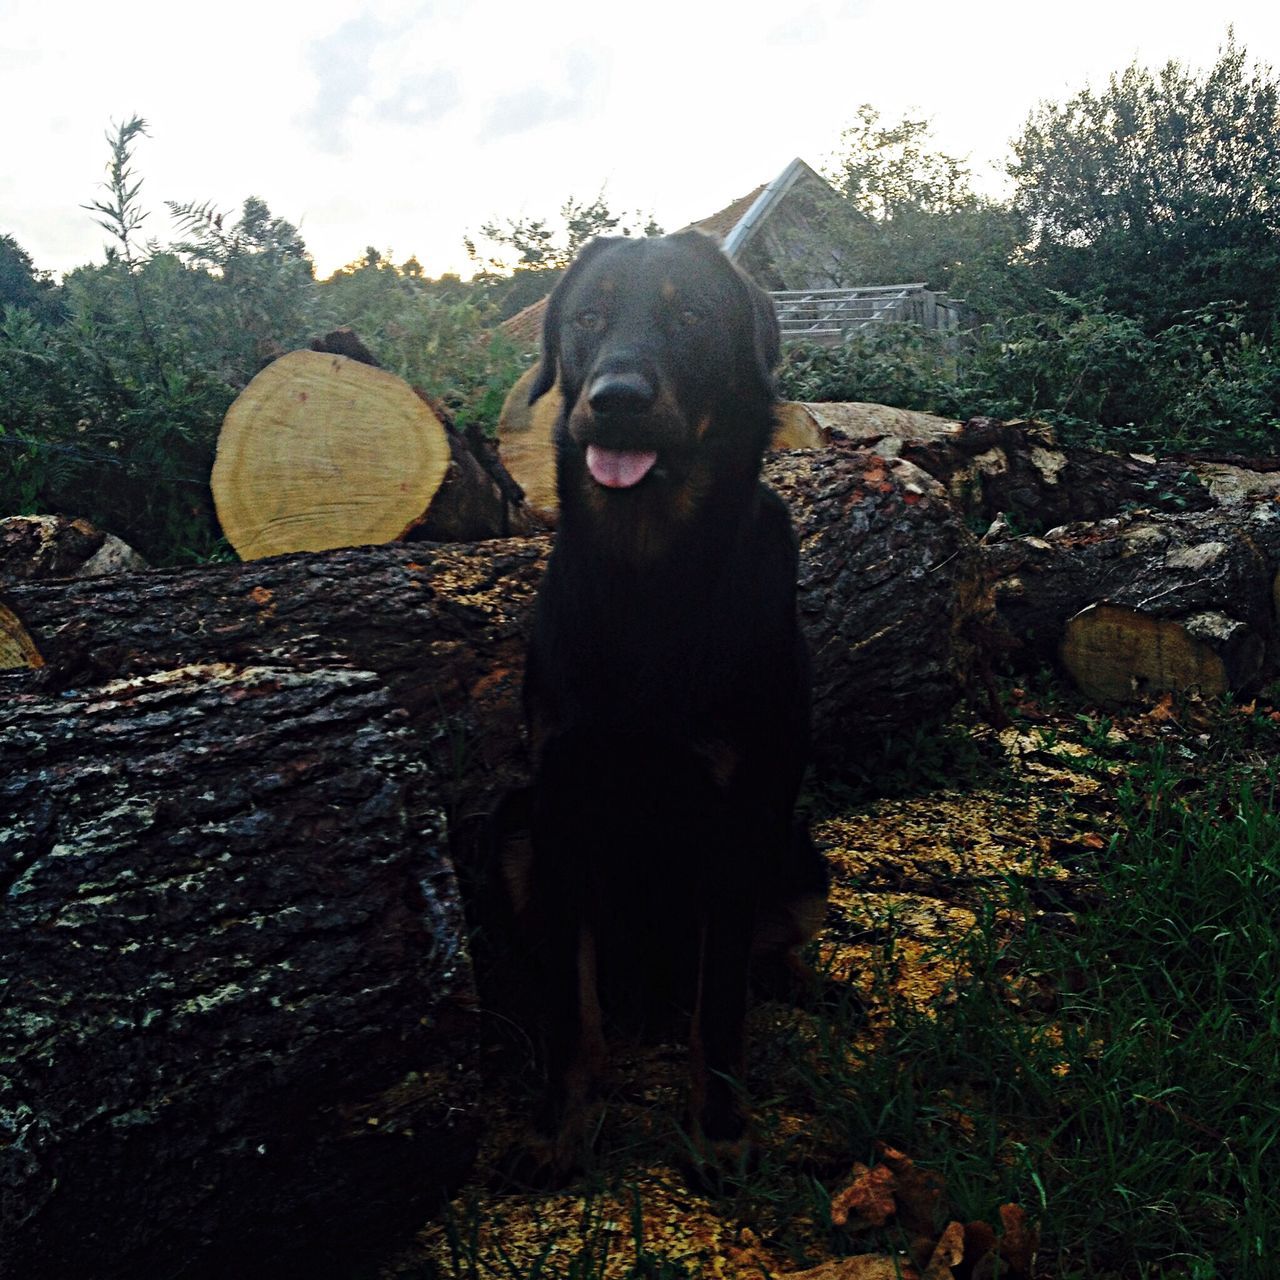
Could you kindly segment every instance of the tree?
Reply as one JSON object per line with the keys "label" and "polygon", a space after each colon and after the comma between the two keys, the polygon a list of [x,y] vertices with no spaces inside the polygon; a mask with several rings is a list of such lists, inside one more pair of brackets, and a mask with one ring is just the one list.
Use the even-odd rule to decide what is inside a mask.
{"label": "tree", "polygon": [[215,303],[225,335],[234,335],[235,367],[227,370],[228,382],[243,385],[263,356],[276,349],[298,345],[308,333],[315,290],[314,269],[305,244],[296,226],[273,215],[264,200],[251,196],[244,201],[239,218],[233,223],[210,203],[165,203],[187,238],[173,245],[171,251],[188,265],[208,273],[217,283]]}
{"label": "tree", "polygon": [[564,270],[589,240],[600,235],[662,235],[662,230],[650,214],[644,222],[636,221],[643,216],[636,212],[633,221],[624,222],[624,215],[614,213],[606,203],[602,191],[588,204],[570,195],[560,209],[561,227],[554,227],[544,218],[525,217],[488,222],[481,226],[481,235],[498,249],[496,253],[483,254],[472,237],[464,238],[464,244],[469,256],[486,270],[506,274],[522,269]]}
{"label": "tree", "polygon": [[588,204],[570,195],[559,210],[560,224],[556,227],[544,218],[522,217],[484,223],[480,233],[489,246],[483,249],[471,235],[463,238],[467,254],[479,266],[476,283],[498,309],[499,318],[506,318],[546,295],[558,277],[587,242],[598,235],[657,236],[664,233],[651,214],[616,215],[605,201],[603,190]]}
{"label": "tree", "polygon": [[830,176],[841,194],[858,213],[883,224],[914,213],[945,214],[972,207],[977,200],[970,187],[970,171],[962,159],[929,148],[930,121],[906,117],[892,125],[882,125],[879,110],[867,103],[857,110],[857,121],[841,133],[841,151]]}
{"label": "tree", "polygon": [[828,212],[828,227],[837,244],[844,282],[850,286],[923,281],[933,288],[958,293],[980,312],[995,311],[1011,289],[1008,265],[1021,237],[1021,223],[1009,209],[974,193],[968,163],[933,146],[929,120],[907,116],[885,125],[877,108],[865,103],[858,109],[856,122],[841,133],[841,150],[826,173],[841,198]]}
{"label": "tree", "polygon": [[1226,299],[1244,303],[1253,332],[1265,332],[1276,315],[1280,284],[1280,97],[1271,68],[1249,62],[1230,30],[1214,66],[1200,76],[1174,60],[1155,73],[1134,63],[1111,78],[1101,93],[1086,88],[1064,103],[1042,103],[1028,118],[1009,169],[1016,186],[1013,206],[1027,219],[1031,234],[1031,264],[1041,283],[1138,318],[1151,333],[1174,321],[1180,314]]}
{"label": "tree", "polygon": [[30,257],[21,247],[12,235],[0,235],[0,312],[6,306],[22,307],[43,317],[54,318],[58,310],[58,290],[48,272],[37,271]]}

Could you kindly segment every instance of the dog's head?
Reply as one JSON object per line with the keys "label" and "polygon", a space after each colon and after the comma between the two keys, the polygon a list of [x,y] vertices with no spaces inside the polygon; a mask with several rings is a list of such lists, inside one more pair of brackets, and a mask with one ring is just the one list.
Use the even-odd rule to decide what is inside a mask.
{"label": "dog's head", "polygon": [[701,507],[704,495],[717,486],[754,481],[773,423],[773,368],[780,354],[778,328],[771,300],[725,257],[713,240],[693,231],[656,239],[601,238],[588,244],[552,293],[544,321],[542,361],[530,397],[532,403],[559,382],[565,405],[556,435],[562,508],[580,504],[650,526],[653,534],[672,527]]}

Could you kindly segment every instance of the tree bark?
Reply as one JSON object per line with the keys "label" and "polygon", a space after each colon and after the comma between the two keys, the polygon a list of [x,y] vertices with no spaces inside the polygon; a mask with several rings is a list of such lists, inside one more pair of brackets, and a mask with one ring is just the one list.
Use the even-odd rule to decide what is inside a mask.
{"label": "tree bark", "polygon": [[[493,787],[522,768],[519,687],[532,604],[550,546],[547,538],[456,545],[388,546],[273,558],[242,565],[165,570],[85,584],[35,583],[12,588],[4,597],[50,667],[48,679],[67,684],[201,661],[280,661],[303,666],[348,664],[375,672],[433,741],[439,779],[451,779],[450,803],[470,803],[476,774]],[[984,611],[976,543],[933,480],[905,460],[887,460],[839,441],[828,450],[778,454],[766,465],[766,477],[790,503],[801,544],[800,616],[816,660],[815,735],[821,752],[840,755],[944,712],[960,694],[973,657],[966,629]],[[458,771],[450,761],[462,751],[470,767]]]}
{"label": "tree bark", "polygon": [[85,520],[53,515],[29,516],[0,518],[0,584],[46,577],[85,577],[114,572],[136,571],[148,567],[145,559],[117,537],[96,528]]}
{"label": "tree bark", "polygon": [[765,475],[790,505],[800,541],[799,612],[813,660],[815,753],[823,764],[844,764],[888,735],[905,734],[945,713],[980,670],[982,658],[976,644],[992,613],[975,540],[948,501],[941,485],[905,459],[886,459],[839,440],[825,450],[781,453],[768,461]]}
{"label": "tree bark", "polygon": [[835,430],[884,455],[906,457],[938,480],[959,512],[981,529],[1000,517],[1018,533],[1037,533],[1068,522],[1100,520],[1133,506],[1173,512],[1210,509],[1217,503],[1206,482],[1188,465],[1134,454],[1114,454],[1081,447],[1061,448],[1051,428],[1040,423],[973,418],[962,424],[936,420],[928,430],[913,422],[886,429],[873,420],[856,433],[839,424]]}
{"label": "tree bark", "polygon": [[268,558],[250,563],[169,569],[83,581],[38,582],[12,587],[3,597],[47,665],[38,678],[46,688],[69,689],[91,686],[122,675],[146,674],[194,663],[221,662],[283,665],[302,670],[346,665],[376,673],[394,702],[409,712],[430,766],[437,799],[455,814],[519,777],[524,767],[519,687],[530,612],[549,548],[548,538],[457,544],[388,545]]}
{"label": "tree bark", "polygon": [[0,1187],[0,1278],[334,1275],[335,1262],[385,1247],[390,1233],[413,1228],[439,1193],[464,1171],[475,1136],[477,1091],[474,1002],[456,885],[444,848],[443,822],[404,719],[369,672],[218,666],[180,668],[56,696],[29,692],[0,703]]}

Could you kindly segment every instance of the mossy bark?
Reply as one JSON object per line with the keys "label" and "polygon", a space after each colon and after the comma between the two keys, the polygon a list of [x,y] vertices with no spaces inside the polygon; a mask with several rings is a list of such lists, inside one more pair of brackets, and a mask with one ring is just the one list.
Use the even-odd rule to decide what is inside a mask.
{"label": "mossy bark", "polygon": [[413,1229],[443,1190],[465,1171],[477,1129],[476,1012],[457,888],[416,740],[372,673],[221,665],[170,670],[75,691],[19,694],[0,704],[0,1253],[0,1278],[333,1274],[333,1261],[383,1249],[396,1231]]}

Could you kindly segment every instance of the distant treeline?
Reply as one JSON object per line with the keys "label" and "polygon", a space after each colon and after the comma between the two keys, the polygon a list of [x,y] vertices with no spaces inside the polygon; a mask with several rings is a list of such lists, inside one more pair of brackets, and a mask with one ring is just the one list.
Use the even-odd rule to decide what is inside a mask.
{"label": "distant treeline", "polygon": [[[860,107],[827,174],[835,189],[826,226],[850,285],[922,280],[965,301],[971,321],[961,334],[941,336],[889,325],[834,349],[790,345],[779,382],[787,398],[870,400],[953,415],[1036,416],[1054,422],[1065,437],[1125,449],[1280,453],[1280,109],[1274,72],[1249,60],[1229,32],[1215,65],[1199,73],[1174,62],[1155,72],[1136,64],[1063,102],[1041,104],[1012,145],[1010,199],[999,202],[975,195],[966,163],[933,148],[924,119],[885,123],[873,107]],[[340,324],[352,325],[385,365],[445,402],[461,422],[493,427],[505,393],[532,355],[495,336],[497,323],[543,295],[580,245],[600,232],[657,233],[653,219],[615,214],[603,199],[566,201],[557,219],[494,220],[466,243],[478,270],[473,280],[427,279],[415,259],[397,265],[377,249],[319,281],[298,230],[251,197],[234,216],[204,204],[168,204],[173,230],[166,243],[150,237],[133,154],[146,125],[136,117],[113,130],[102,197],[87,207],[112,237],[106,260],[52,281],[10,236],[0,235],[0,514],[55,510],[90,517],[161,563],[223,555],[207,484],[218,426],[230,402],[266,360]]]}

